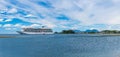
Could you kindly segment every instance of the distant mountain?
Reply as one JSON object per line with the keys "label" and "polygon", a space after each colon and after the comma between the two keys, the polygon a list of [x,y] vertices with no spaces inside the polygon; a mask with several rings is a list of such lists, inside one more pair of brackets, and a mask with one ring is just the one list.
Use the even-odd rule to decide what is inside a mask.
{"label": "distant mountain", "polygon": [[96,29],[91,29],[93,30],[88,30],[84,31],[89,33],[90,32],[95,32],[93,33],[100,32]]}
{"label": "distant mountain", "polygon": [[76,33],[81,33],[83,31],[77,30],[72,30]]}

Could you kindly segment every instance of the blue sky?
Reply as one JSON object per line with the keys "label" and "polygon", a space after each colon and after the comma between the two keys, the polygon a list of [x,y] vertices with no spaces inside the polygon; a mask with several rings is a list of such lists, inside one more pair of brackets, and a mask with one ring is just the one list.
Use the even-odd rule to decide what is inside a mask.
{"label": "blue sky", "polygon": [[55,31],[60,31],[64,29],[76,29],[80,30],[93,29],[97,29],[101,30],[108,29],[113,29],[120,30],[120,0],[0,0],[0,33],[16,33],[15,31],[21,30],[21,28],[26,27],[40,27],[44,25],[45,26],[51,28]]}

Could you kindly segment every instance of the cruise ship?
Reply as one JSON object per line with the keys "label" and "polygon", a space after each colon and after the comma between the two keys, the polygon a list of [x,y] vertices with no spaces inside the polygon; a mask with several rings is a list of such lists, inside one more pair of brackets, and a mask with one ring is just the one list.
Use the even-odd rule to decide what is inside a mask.
{"label": "cruise ship", "polygon": [[52,30],[53,29],[47,28],[45,28],[44,26],[41,28],[22,28],[22,31],[16,31],[20,34],[54,34]]}

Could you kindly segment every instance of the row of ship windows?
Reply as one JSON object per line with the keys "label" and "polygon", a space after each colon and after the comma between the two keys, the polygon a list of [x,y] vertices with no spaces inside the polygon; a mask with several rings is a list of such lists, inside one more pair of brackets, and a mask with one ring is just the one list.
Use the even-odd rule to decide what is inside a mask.
{"label": "row of ship windows", "polygon": [[53,32],[50,30],[25,30],[23,31],[30,32]]}

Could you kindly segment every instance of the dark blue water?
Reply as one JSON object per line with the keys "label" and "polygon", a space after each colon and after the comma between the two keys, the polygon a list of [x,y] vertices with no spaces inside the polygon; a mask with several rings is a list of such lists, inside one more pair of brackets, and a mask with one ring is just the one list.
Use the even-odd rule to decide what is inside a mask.
{"label": "dark blue water", "polygon": [[4,36],[12,36],[9,38],[0,38],[0,57],[120,57],[120,36],[106,36],[90,35],[78,35],[80,34],[72,35],[73,34],[67,35],[63,35],[59,34],[61,35],[1,35]]}

